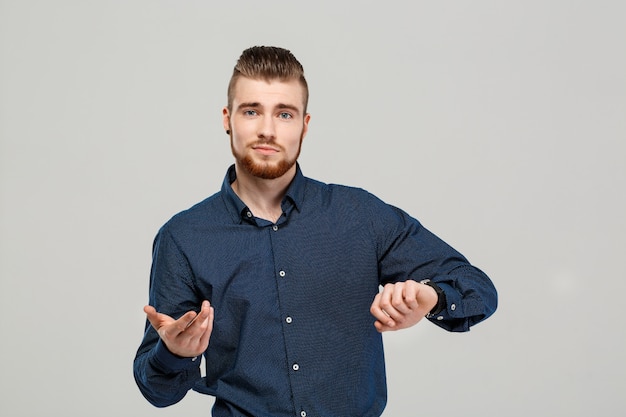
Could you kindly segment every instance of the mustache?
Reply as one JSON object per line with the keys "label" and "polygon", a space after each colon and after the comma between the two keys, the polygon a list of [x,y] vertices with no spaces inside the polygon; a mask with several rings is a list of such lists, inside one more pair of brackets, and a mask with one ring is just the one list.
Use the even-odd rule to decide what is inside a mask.
{"label": "mustache", "polygon": [[265,145],[269,145],[273,147],[278,149],[283,150],[283,147],[276,143],[277,142],[273,139],[260,139],[250,144],[250,147],[253,147]]}

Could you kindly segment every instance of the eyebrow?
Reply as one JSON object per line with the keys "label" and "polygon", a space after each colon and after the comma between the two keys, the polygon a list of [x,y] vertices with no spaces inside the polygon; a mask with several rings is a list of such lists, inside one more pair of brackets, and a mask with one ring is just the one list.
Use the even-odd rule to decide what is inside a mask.
{"label": "eyebrow", "polygon": [[[283,110],[291,110],[298,114],[300,113],[300,109],[296,106],[289,104],[282,103],[278,103],[275,107],[276,109]],[[240,103],[237,107],[237,109],[246,108],[255,108],[264,107],[258,102],[243,102],[245,103]]]}

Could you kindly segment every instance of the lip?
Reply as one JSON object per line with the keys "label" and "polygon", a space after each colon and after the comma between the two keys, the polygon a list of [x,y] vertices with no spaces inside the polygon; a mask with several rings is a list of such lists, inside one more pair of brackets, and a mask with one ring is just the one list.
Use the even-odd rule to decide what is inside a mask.
{"label": "lip", "polygon": [[264,155],[271,155],[279,152],[280,151],[276,148],[272,147],[268,145],[257,145],[252,147],[253,149],[254,150]]}

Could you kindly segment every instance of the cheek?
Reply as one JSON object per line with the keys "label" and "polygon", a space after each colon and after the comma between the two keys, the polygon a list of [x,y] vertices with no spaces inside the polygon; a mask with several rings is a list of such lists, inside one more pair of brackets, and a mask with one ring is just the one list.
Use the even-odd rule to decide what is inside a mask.
{"label": "cheek", "polygon": [[241,143],[256,137],[256,133],[254,125],[251,123],[231,123],[231,132],[233,137],[233,141]]}
{"label": "cheek", "polygon": [[282,136],[286,140],[291,144],[295,144],[299,143],[302,137],[303,131],[303,127],[300,125],[290,125],[281,132]]}
{"label": "cheek", "polygon": [[231,132],[231,139],[230,137],[231,148],[236,151],[241,152],[245,147],[244,142],[242,138],[240,133],[236,132]]}

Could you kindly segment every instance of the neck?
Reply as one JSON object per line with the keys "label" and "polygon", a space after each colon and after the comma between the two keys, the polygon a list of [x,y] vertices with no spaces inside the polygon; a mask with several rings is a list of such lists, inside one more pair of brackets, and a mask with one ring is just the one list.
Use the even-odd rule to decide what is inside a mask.
{"label": "neck", "polygon": [[248,207],[256,217],[265,219],[274,223],[279,219],[282,214],[282,210],[281,203],[288,187],[295,175],[296,171],[296,165],[282,176],[275,179],[262,179],[251,175],[236,165],[236,170],[237,178],[231,185],[234,191],[238,196]]}

